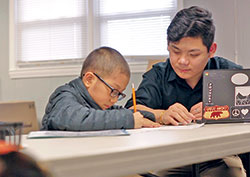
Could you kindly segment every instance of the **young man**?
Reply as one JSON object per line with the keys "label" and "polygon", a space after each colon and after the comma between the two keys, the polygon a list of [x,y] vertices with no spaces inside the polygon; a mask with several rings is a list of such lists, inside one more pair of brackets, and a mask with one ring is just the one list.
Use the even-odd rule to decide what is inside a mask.
{"label": "young man", "polygon": [[[180,123],[185,124],[189,123],[193,120],[202,119],[202,74],[205,69],[227,69],[242,68],[241,66],[220,57],[214,57],[217,46],[214,42],[215,28],[211,13],[204,9],[196,6],[178,11],[167,30],[167,35],[169,58],[164,62],[154,65],[152,69],[143,75],[143,79],[136,92],[137,109],[138,108],[149,111],[154,113],[158,122],[162,124],[170,124],[177,125]],[[240,159],[236,156],[233,156],[225,161],[221,159],[207,162],[200,164],[200,172],[201,176],[222,177],[226,176],[229,177],[233,176],[237,177],[246,176]],[[161,176],[191,176],[191,165],[188,166],[161,172]],[[130,98],[125,107],[130,108],[132,105],[132,101]],[[237,161],[236,166],[233,164]]]}
{"label": "young man", "polygon": [[119,100],[122,99],[126,96],[123,92],[128,84],[130,77],[130,72],[128,64],[122,55],[114,49],[107,47],[102,47],[95,50],[89,54],[83,64],[80,77],[73,80],[67,84],[56,89],[49,99],[45,114],[42,121],[42,130],[62,130],[77,131],[94,130],[117,129],[126,129],[146,127],[160,127],[158,123],[153,122],[155,119],[152,113],[141,111],[134,113],[130,110],[122,107],[113,105]]}

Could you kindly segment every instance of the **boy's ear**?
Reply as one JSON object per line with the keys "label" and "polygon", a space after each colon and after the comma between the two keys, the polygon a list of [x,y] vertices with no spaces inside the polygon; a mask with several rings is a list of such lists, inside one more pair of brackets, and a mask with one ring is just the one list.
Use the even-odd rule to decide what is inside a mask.
{"label": "boy's ear", "polygon": [[92,72],[86,72],[83,77],[82,80],[86,87],[88,88],[95,82],[96,78]]}

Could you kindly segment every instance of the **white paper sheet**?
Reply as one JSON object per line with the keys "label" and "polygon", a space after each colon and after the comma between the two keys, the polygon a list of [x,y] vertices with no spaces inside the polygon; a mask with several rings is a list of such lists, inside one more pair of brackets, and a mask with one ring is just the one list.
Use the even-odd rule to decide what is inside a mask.
{"label": "white paper sheet", "polygon": [[177,126],[169,125],[164,125],[160,127],[156,128],[147,128],[137,129],[133,129],[127,130],[128,132],[132,134],[137,133],[147,132],[154,131],[159,131],[174,130],[183,130],[192,129],[199,128],[205,125],[204,124],[204,123],[199,124],[195,123],[190,123],[192,124],[182,125]]}
{"label": "white paper sheet", "polygon": [[31,139],[32,138],[55,138],[72,137],[87,137],[104,136],[118,136],[129,135],[129,134],[126,130],[118,129],[116,130],[112,130],[94,131],[57,131],[33,131],[28,134],[27,138]]}

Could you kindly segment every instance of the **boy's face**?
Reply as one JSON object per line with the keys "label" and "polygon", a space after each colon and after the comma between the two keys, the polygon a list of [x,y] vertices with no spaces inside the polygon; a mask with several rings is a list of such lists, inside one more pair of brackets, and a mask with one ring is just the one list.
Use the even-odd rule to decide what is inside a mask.
{"label": "boy's face", "polygon": [[[124,74],[118,73],[116,72],[112,74],[108,77],[104,77],[100,79],[95,74],[91,72],[87,72],[84,76],[83,81],[88,90],[89,93],[93,99],[104,111],[113,105],[118,101],[118,97],[111,97],[111,89],[103,82],[105,82],[109,85],[114,89],[118,90],[121,93],[125,90],[127,85],[129,81],[129,77]],[[103,79],[103,81],[100,80]]]}
{"label": "boy's face", "polygon": [[216,50],[216,45],[217,44],[213,43],[208,53],[207,48],[203,43],[201,37],[186,37],[179,40],[181,41],[175,42],[170,42],[168,46],[168,47],[170,58],[171,65],[176,73],[180,78],[185,79],[188,84],[193,88],[195,87],[202,75],[204,69],[207,63],[209,58],[213,57],[214,54]]}

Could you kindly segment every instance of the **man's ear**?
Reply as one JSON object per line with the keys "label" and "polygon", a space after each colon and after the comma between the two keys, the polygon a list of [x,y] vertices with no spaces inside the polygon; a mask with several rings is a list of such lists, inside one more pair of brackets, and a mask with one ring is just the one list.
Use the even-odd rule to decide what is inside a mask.
{"label": "man's ear", "polygon": [[212,58],[214,55],[217,49],[217,45],[214,41],[214,44],[213,42],[209,50],[209,58]]}
{"label": "man's ear", "polygon": [[169,51],[169,43],[167,46],[167,50]]}
{"label": "man's ear", "polygon": [[85,86],[88,88],[96,81],[96,78],[92,72],[86,72],[83,77],[82,80]]}

